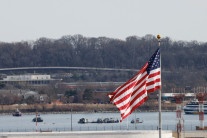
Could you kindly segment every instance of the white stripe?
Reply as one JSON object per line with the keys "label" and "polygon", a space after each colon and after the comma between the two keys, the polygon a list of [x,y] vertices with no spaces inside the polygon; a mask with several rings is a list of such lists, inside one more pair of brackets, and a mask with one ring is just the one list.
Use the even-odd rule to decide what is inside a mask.
{"label": "white stripe", "polygon": [[148,78],[147,83],[148,83],[157,79],[162,78],[160,77],[162,76],[158,75],[151,78]]}
{"label": "white stripe", "polygon": [[[128,90],[124,92],[122,92],[124,93],[114,99],[113,102],[114,103],[121,99],[127,95],[133,92],[134,91],[132,90],[137,88],[137,85],[135,88],[133,87]],[[119,93],[121,92],[130,85],[132,85],[133,82],[134,84],[134,82],[139,80],[143,78],[142,77],[146,75],[147,72],[143,72],[145,73],[139,75],[136,80],[122,88],[122,89],[119,90],[115,96]],[[139,87],[142,83],[138,85]],[[135,83],[134,85],[136,85]]]}
{"label": "white stripe", "polygon": [[[116,96],[117,95],[130,85],[132,85],[132,83],[133,83],[138,80],[136,79],[131,82],[127,84],[128,83],[123,84],[122,86],[125,85],[127,86],[125,86],[118,91],[117,92],[114,96],[115,98]],[[138,74],[137,77],[138,78],[141,74]],[[114,98],[113,102],[114,104],[115,100]],[[117,90],[118,90],[118,89],[117,88]],[[123,92],[123,94],[124,94],[124,93]],[[129,94],[129,93],[128,92],[128,94]],[[125,93],[125,95],[126,95],[126,94]],[[121,86],[120,86],[120,87],[121,87]]]}
{"label": "white stripe", "polygon": [[131,93],[132,93],[134,88],[133,87],[127,90],[128,91],[122,92],[124,93],[114,99],[113,102],[114,103],[121,99],[127,95]]}
{"label": "white stripe", "polygon": [[156,82],[158,83],[155,83],[152,85],[147,86],[146,89],[147,90],[154,88],[157,86],[161,86],[161,82]]}
{"label": "white stripe", "polygon": [[[128,106],[125,106],[127,107],[119,111],[122,113],[124,113],[126,110]],[[127,100],[128,101],[127,105],[129,105],[130,101],[129,103],[130,99],[129,97]],[[118,105],[117,107],[119,108]],[[122,106],[123,106],[123,105],[122,104]],[[121,107],[121,106],[120,105],[120,107]]]}
{"label": "white stripe", "polygon": [[114,103],[121,99],[127,95],[131,93],[132,93],[132,92],[134,88],[133,87],[131,88],[130,89],[126,91],[122,94],[114,99],[113,103]]}
{"label": "white stripe", "polygon": [[146,97],[147,97],[147,92],[146,92],[136,100],[126,111],[123,116],[123,117],[129,113],[133,107]]}
{"label": "white stripe", "polygon": [[[128,103],[129,102],[128,99],[131,98],[130,99],[135,97],[135,96],[141,92],[143,87],[145,88],[146,86],[145,85],[139,89],[138,92],[137,91],[135,95],[132,96],[134,97],[131,97],[128,98],[119,104],[116,105],[118,108]],[[147,77],[135,87],[133,87],[130,89],[131,93],[131,94],[139,88],[140,86],[141,85],[146,81]],[[114,100],[114,101],[118,101],[119,100],[125,96],[126,96],[125,93],[124,91],[124,93],[115,99]]]}
{"label": "white stripe", "polygon": [[[133,81],[131,82],[128,85],[127,82],[124,84],[122,86],[126,84],[127,84],[126,86],[120,89],[119,91],[117,91],[119,89],[119,87],[115,91],[117,91],[116,94],[113,96],[116,97],[116,95],[117,95],[121,92],[127,87],[132,84],[134,81],[136,81],[140,79],[143,77],[143,75],[145,75],[147,73],[146,71],[144,73],[141,72],[133,77],[131,80]],[[146,69],[147,66],[147,64],[142,68],[142,71],[143,69]],[[112,99],[114,104],[114,100]],[[120,86],[121,87],[121,86]]]}
{"label": "white stripe", "polygon": [[125,115],[129,113],[136,104],[137,104],[146,97],[147,97],[147,92],[146,92],[136,100],[130,107],[126,110]]}
{"label": "white stripe", "polygon": [[[148,78],[148,76],[146,76],[139,84],[135,86],[134,91],[135,91],[141,86],[139,85],[143,85],[143,84]],[[144,72],[145,75],[147,72]],[[140,81],[142,79],[141,77]]]}
{"label": "white stripe", "polygon": [[[136,96],[141,92],[145,90],[146,86],[145,85],[139,89],[133,96],[134,97],[130,97],[127,99],[127,103],[125,103],[129,105],[131,101],[133,101]],[[125,106],[127,107],[119,111],[122,113],[124,113],[128,107],[129,106]],[[120,105],[120,104],[116,107],[120,108],[118,106],[122,107]],[[136,99],[135,102],[137,101]],[[141,95],[140,97],[142,97]],[[145,91],[145,93],[146,93],[146,92]],[[138,99],[139,99],[139,98],[138,97]],[[129,101],[130,101],[130,102],[129,103]],[[124,105],[125,105],[125,104],[124,103]],[[122,106],[123,106],[123,105],[122,104]]]}
{"label": "white stripe", "polygon": [[145,90],[146,86],[147,85],[144,85],[132,96],[130,101],[132,101],[138,94],[144,90]]}
{"label": "white stripe", "polygon": [[156,69],[152,70],[151,69],[150,74],[151,74],[161,71],[161,69],[159,68]]}
{"label": "white stripe", "polygon": [[[128,98],[126,103],[124,102],[125,104],[123,104],[122,106],[124,105],[126,105],[126,104],[129,105],[133,99],[134,99],[139,93],[146,89],[145,88],[146,86],[144,86],[142,87],[137,91],[137,93],[134,94],[133,97],[130,97]],[[127,105],[124,109],[120,110],[123,114],[128,107]],[[120,104],[117,106],[119,108],[118,106],[119,106],[121,107]],[[123,102],[122,103],[123,103]]]}

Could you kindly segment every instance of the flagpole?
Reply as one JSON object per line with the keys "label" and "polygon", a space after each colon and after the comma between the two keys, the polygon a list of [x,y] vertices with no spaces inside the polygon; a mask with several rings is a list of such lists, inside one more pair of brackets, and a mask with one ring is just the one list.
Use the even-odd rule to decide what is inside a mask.
{"label": "flagpole", "polygon": [[[161,89],[159,89],[159,138],[161,138],[162,125],[161,112]],[[159,35],[157,35],[158,43],[159,48],[160,46],[160,40],[161,36]],[[160,77],[161,75],[161,51],[160,53]]]}
{"label": "flagpole", "polygon": [[129,130],[128,120],[128,116],[127,119],[127,130]]}

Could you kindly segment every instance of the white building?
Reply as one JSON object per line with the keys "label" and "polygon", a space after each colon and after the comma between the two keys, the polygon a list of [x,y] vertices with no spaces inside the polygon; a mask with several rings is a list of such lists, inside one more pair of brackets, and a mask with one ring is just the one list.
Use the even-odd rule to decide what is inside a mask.
{"label": "white building", "polygon": [[22,81],[37,80],[50,80],[51,79],[50,75],[14,75],[10,76],[8,76],[2,80],[6,81]]}
{"label": "white building", "polygon": [[4,80],[0,80],[1,83],[10,84],[20,83],[24,84],[23,83],[34,85],[40,85],[49,84],[55,81],[58,81],[55,79],[51,79],[51,76],[49,75],[41,75],[33,74],[29,74],[27,75],[14,75],[8,76],[5,78],[2,79]]}

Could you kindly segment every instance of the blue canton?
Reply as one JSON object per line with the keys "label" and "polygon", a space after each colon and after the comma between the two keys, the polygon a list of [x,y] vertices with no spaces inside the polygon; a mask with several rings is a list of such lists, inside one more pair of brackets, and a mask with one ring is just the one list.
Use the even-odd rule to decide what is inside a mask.
{"label": "blue canton", "polygon": [[152,56],[148,62],[148,66],[146,70],[147,70],[148,76],[150,73],[150,71],[155,69],[160,68],[160,49],[158,48],[154,54]]}

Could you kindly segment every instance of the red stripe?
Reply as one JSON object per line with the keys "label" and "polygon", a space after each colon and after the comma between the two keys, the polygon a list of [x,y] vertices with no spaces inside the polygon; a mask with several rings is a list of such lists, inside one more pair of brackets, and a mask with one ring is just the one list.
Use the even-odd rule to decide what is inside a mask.
{"label": "red stripe", "polygon": [[128,94],[122,98],[120,99],[116,102],[113,104],[117,105],[128,99],[131,95],[131,93]]}
{"label": "red stripe", "polygon": [[[127,87],[123,90],[118,93],[118,94],[113,97],[113,101],[118,97],[124,93],[128,90],[132,88],[133,87],[135,87],[143,81],[148,75],[147,74],[141,78],[138,82],[135,82]],[[133,93],[132,94],[133,96]]]}
{"label": "red stripe", "polygon": [[148,78],[150,79],[150,78],[160,75],[160,71],[150,74]]}
{"label": "red stripe", "polygon": [[138,95],[133,98],[135,99],[130,100],[129,105],[127,109],[130,107],[131,107],[131,104],[132,106],[134,102],[140,97],[146,93],[146,89],[142,91],[138,94]]}
{"label": "red stripe", "polygon": [[121,91],[116,95],[114,95],[113,100],[114,100],[118,97],[124,93],[128,90],[135,86],[136,82],[135,82],[131,84],[127,87]]}
{"label": "red stripe", "polygon": [[158,82],[161,82],[161,79],[159,78],[156,79],[147,83],[146,86],[149,86],[154,84]]}
{"label": "red stripe", "polygon": [[159,86],[155,86],[154,88],[147,90],[147,93],[151,93],[158,89],[162,89],[161,88],[160,84]]}
{"label": "red stripe", "polygon": [[[141,83],[147,76],[147,74],[141,78],[137,83],[136,81],[133,85],[132,84],[130,88],[135,87]],[[121,90],[123,91],[121,92],[114,97],[114,100],[122,94],[128,90],[129,89],[123,89],[125,90]],[[145,86],[146,81],[145,81],[139,86],[140,87],[136,89],[138,89],[142,87],[144,84]],[[134,91],[136,92],[137,90],[133,90],[131,94],[132,94],[133,97],[134,93],[133,95]]]}
{"label": "red stripe", "polygon": [[[117,92],[119,96],[120,95],[123,93],[119,94],[120,93],[120,89],[121,89],[130,83],[131,82],[128,82],[126,83],[121,86],[115,91],[107,95],[112,95],[112,98],[111,96],[110,101],[112,101],[116,98],[113,96],[116,96]],[[130,84],[127,88],[132,86],[134,84]]]}
{"label": "red stripe", "polygon": [[111,94],[111,95],[115,95],[118,91],[119,93],[120,88],[121,89],[134,80],[135,80],[135,79],[140,73],[139,71],[137,74],[125,83],[121,86],[115,91],[112,93]]}
{"label": "red stripe", "polygon": [[120,89],[121,89],[134,80],[139,74],[143,74],[144,70],[145,72],[148,65],[148,61],[139,72],[133,77],[120,87],[114,92],[113,92],[107,95],[111,95],[113,96],[109,99],[112,101],[113,100],[115,95],[117,94],[115,93],[118,93]]}
{"label": "red stripe", "polygon": [[146,81],[144,81],[137,89],[133,91],[132,96],[141,88],[145,85],[146,85]]}
{"label": "red stripe", "polygon": [[[140,97],[144,94],[146,93],[146,89],[142,91],[138,94],[138,95],[133,98],[135,99],[130,100],[128,103],[123,106],[117,109],[121,110],[125,109],[127,107],[126,111],[129,107],[131,107],[132,104]],[[124,107],[125,107],[125,108],[124,109]]]}
{"label": "red stripe", "polygon": [[[129,98],[131,95],[131,97],[141,88],[145,85],[146,85],[146,81],[144,81],[138,88],[131,93],[127,95],[121,99],[114,103],[116,105],[121,103],[122,102],[124,101],[122,99],[124,98],[125,99]],[[140,94],[142,92],[141,90]],[[146,91],[146,90],[145,89],[145,91]],[[127,98],[125,98],[125,97],[126,97]],[[115,100],[115,99],[114,98],[114,100]]]}
{"label": "red stripe", "polygon": [[126,115],[125,116],[121,115],[122,116],[122,120],[121,121],[127,117],[129,115],[138,107],[147,100],[148,97],[146,97],[144,98],[132,108],[132,110]]}

